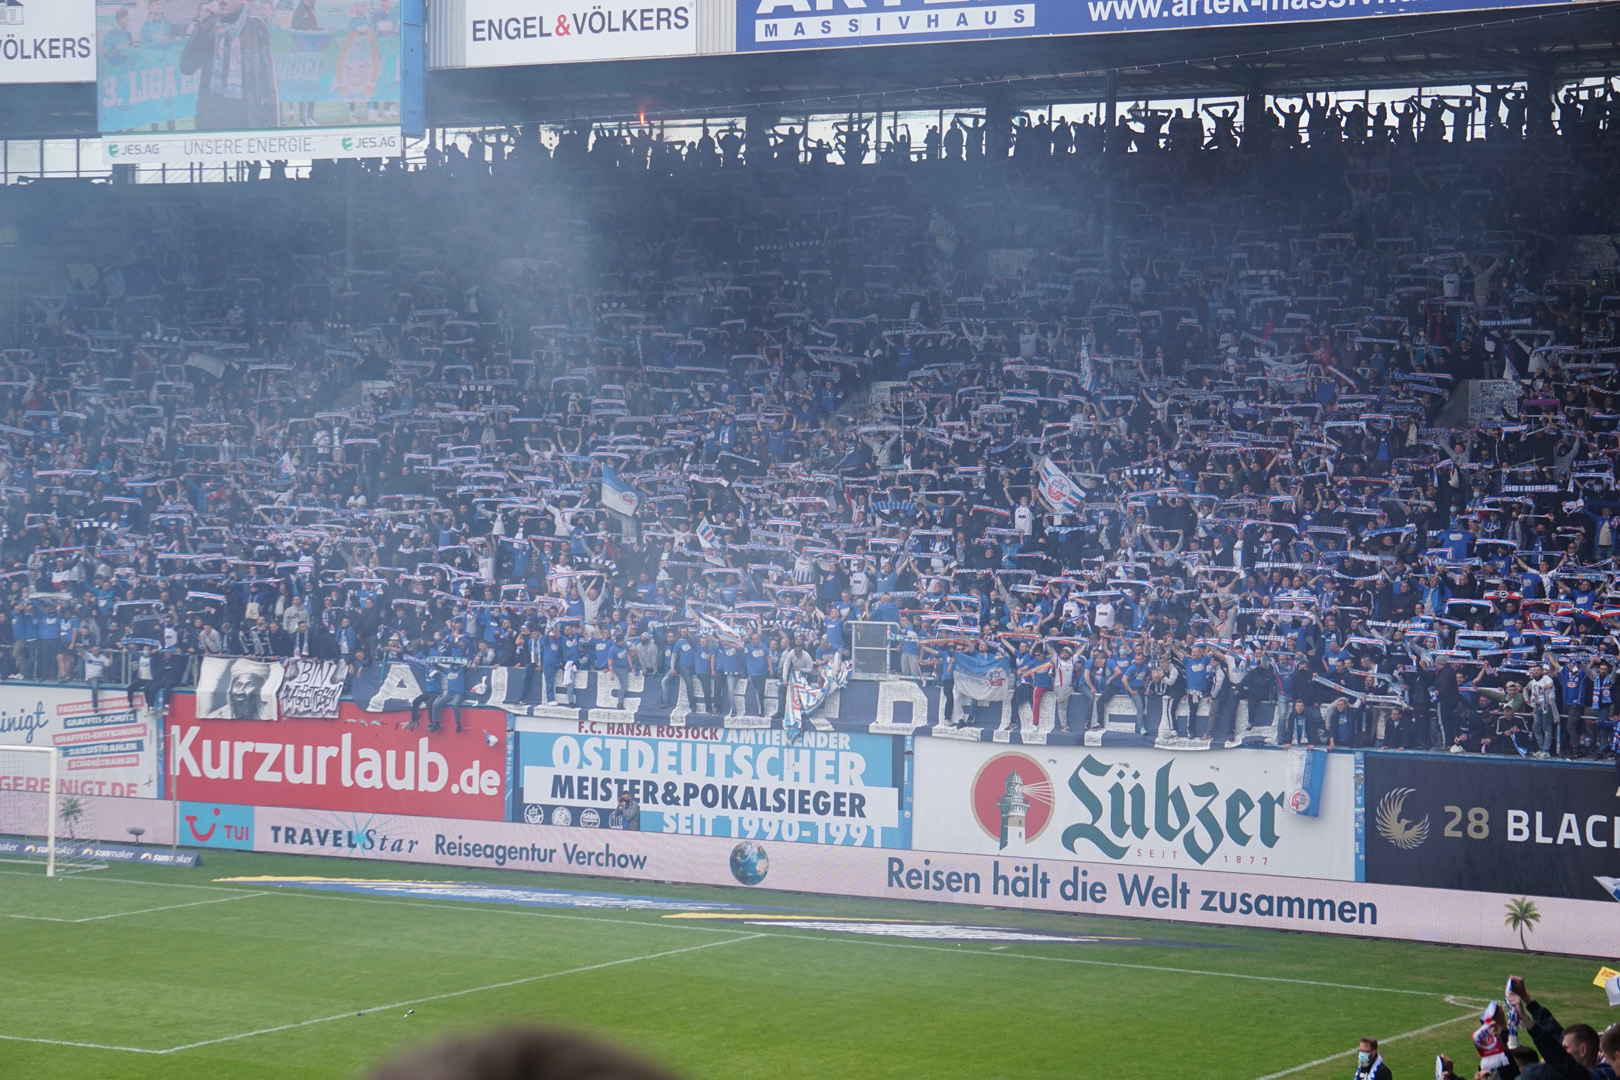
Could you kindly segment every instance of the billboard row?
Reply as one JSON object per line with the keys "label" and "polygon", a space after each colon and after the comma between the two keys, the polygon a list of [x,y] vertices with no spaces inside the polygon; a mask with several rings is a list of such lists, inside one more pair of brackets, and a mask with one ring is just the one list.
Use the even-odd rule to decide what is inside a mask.
{"label": "billboard row", "polygon": [[[770,888],[827,895],[969,903],[983,907],[1140,917],[1160,920],[1507,948],[1520,948],[1518,931],[1505,925],[1503,913],[1516,896],[1496,891],[1458,892],[1357,882],[1332,882],[1185,867],[1176,870],[1012,855],[975,855],[721,838],[416,817],[358,818],[340,813],[262,808],[252,810],[251,850],[262,852],[339,854],[366,860],[462,867],[540,870],[630,881],[653,880],[718,886]],[[1537,897],[1540,920],[1527,932],[1532,949],[1596,957],[1620,928],[1620,907],[1613,901]]]}
{"label": "billboard row", "polygon": [[627,791],[640,807],[640,828],[644,831],[893,848],[909,847],[910,827],[904,804],[905,741],[898,737],[863,733],[808,731],[790,745],[783,730],[681,727],[519,718],[516,722],[519,819],[531,823],[611,828],[618,797]]}
{"label": "billboard row", "polygon": [[[62,795],[154,798],[158,796],[159,755],[154,715],[138,696],[133,703],[125,690],[103,690],[94,706],[88,687],[48,684],[7,683],[0,693],[0,745],[53,746],[60,750],[58,782]],[[0,768],[0,790],[24,790],[37,775],[20,775],[21,759],[10,759],[15,767],[10,771]],[[31,770],[39,765],[31,757],[28,764]]]}
{"label": "billboard row", "polygon": [[932,0],[733,0],[737,5],[737,50],[743,52],[1000,39],[1179,29],[1261,27],[1283,24],[1398,15],[1448,13],[1562,3],[1566,0],[1283,0]]}
{"label": "billboard row", "polygon": [[491,709],[463,709],[461,732],[454,731],[446,714],[443,730],[410,729],[406,716],[396,715],[381,720],[344,701],[337,720],[272,720],[196,719],[194,694],[176,694],[170,705],[168,749],[175,796],[184,801],[310,808],[363,815],[423,813],[474,820],[501,820],[507,816],[507,716]]}
{"label": "billboard row", "polygon": [[507,0],[466,0],[463,33],[466,67],[493,67],[696,55],[698,51],[696,0],[650,0],[632,5],[605,5],[566,0],[519,4]]}
{"label": "billboard row", "polygon": [[1620,796],[1612,767],[1596,765],[1525,764],[1517,760],[1495,760],[1478,756],[1419,756],[1380,754],[1364,757],[1366,878],[1374,882],[1465,891],[1503,889],[1590,901],[1613,895],[1620,886]]}
{"label": "billboard row", "polygon": [[96,38],[95,15],[91,0],[0,0],[0,84],[81,83],[94,81],[96,75],[95,42]]}
{"label": "billboard row", "polygon": [[1313,817],[1292,811],[1291,755],[1277,752],[1192,753],[1139,748],[1045,746],[1010,750],[1001,746],[928,738],[916,740],[915,846],[922,849],[1029,858],[1098,860],[1117,865],[1347,881],[1357,879],[1352,755],[1320,755],[1326,767]]}

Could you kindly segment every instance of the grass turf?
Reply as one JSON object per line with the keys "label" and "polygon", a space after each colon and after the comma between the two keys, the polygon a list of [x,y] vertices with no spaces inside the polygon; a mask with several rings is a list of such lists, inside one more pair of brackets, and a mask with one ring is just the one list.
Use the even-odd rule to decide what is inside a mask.
{"label": "grass turf", "polygon": [[[1591,983],[1595,962],[1530,954],[897,902],[840,900],[767,892],[617,883],[555,875],[370,864],[342,860],[210,852],[196,870],[126,866],[46,880],[39,867],[0,863],[0,1076],[201,1078],[354,1077],[387,1055],[436,1036],[512,1022],[559,1024],[593,1031],[666,1062],[691,1078],[1035,1078],[1089,1075],[1146,1080],[1191,1068],[1212,1080],[1347,1077],[1357,1036],[1388,1038],[1383,1056],[1398,1076],[1430,1076],[1434,1053],[1446,1053],[1471,1070],[1467,1015],[1519,973],[1564,1022],[1604,1020],[1605,1001]],[[261,875],[479,881],[774,906],[829,915],[965,923],[1144,939],[1142,944],[1012,944],[897,941],[792,928],[676,920],[651,911],[546,909],[270,888],[217,879]]]}

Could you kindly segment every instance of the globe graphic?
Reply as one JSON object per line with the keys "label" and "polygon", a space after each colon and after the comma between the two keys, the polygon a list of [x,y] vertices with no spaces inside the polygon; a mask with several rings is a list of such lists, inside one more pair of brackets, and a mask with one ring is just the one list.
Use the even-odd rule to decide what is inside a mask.
{"label": "globe graphic", "polygon": [[740,883],[751,886],[760,884],[767,875],[769,868],[769,859],[765,850],[759,843],[750,840],[741,842],[735,846],[730,855],[730,868],[733,875]]}

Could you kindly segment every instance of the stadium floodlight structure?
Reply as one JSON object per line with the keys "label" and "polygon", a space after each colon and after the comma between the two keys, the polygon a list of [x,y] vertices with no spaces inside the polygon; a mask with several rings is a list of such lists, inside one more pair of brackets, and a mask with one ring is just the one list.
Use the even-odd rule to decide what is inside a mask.
{"label": "stadium floodlight structure", "polygon": [[59,821],[65,814],[74,821],[82,812],[82,805],[76,797],[59,802],[61,751],[53,746],[0,745],[0,837],[17,837],[19,842],[0,841],[0,851],[23,856],[25,861],[34,862],[43,853],[47,878],[56,876]]}

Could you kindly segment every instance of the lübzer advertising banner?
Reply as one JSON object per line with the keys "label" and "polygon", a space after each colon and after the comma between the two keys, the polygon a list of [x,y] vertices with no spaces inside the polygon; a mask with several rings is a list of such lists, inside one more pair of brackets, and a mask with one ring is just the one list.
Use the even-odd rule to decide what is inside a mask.
{"label": "l\u00fcbzer advertising banner", "polygon": [[1330,755],[1315,818],[1290,810],[1289,756],[1282,753],[1185,754],[1147,748],[1027,747],[1013,751],[1001,746],[936,739],[917,739],[914,848],[1053,859],[1094,859],[1122,865],[1210,870],[1344,881],[1357,878],[1352,756]]}

